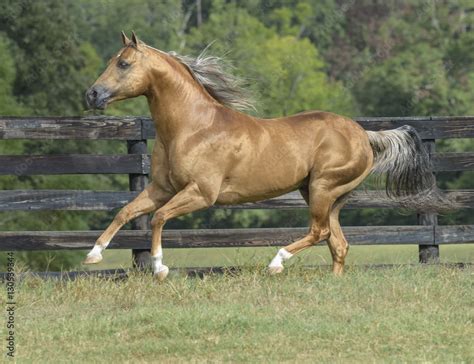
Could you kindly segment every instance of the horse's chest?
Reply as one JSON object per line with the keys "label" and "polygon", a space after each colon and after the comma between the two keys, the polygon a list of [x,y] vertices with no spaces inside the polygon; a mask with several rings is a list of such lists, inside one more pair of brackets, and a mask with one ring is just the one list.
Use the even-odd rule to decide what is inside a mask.
{"label": "horse's chest", "polygon": [[199,164],[199,156],[195,154],[190,153],[186,153],[186,151],[175,151],[170,153],[169,152],[167,177],[170,183],[176,190],[180,190],[184,187],[191,182],[196,180],[196,175],[203,174],[205,173],[205,170],[201,168],[201,172],[199,172],[200,167]]}
{"label": "horse's chest", "polygon": [[165,148],[163,144],[156,143],[152,156],[152,178],[160,185],[170,187],[176,191],[178,191],[185,187],[193,179],[189,177],[192,173],[189,166],[193,164],[193,160],[183,151],[179,151],[172,149]]}

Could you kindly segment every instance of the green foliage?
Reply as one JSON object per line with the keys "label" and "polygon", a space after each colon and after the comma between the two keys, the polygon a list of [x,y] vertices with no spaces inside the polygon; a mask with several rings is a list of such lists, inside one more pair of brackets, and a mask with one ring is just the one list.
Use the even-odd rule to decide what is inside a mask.
{"label": "green foliage", "polygon": [[105,60],[112,56],[122,46],[120,32],[124,30],[127,34],[134,30],[140,38],[149,44],[164,50],[176,50],[184,40],[184,23],[182,7],[179,1],[168,0],[162,1],[147,0],[141,1],[126,0],[118,1],[108,1],[82,0],[76,5],[79,13],[75,22],[80,24],[81,37],[94,44],[101,57]]}
{"label": "green foliage", "polygon": [[[437,2],[420,2],[412,1],[398,8],[387,7],[384,14],[385,18],[379,26],[379,36],[366,37],[360,45],[369,56],[365,58],[369,65],[356,74],[354,93],[362,112],[367,115],[452,115],[473,113],[472,101],[474,97],[472,84],[474,68],[474,63],[470,61],[474,52],[474,36],[470,29],[474,23],[474,16],[468,15],[465,3],[454,1],[448,1],[442,4]],[[372,16],[368,13],[366,17]]]}
{"label": "green foliage", "polygon": [[[284,115],[289,115],[306,110],[316,109],[329,110],[344,114],[351,113],[351,104],[350,95],[345,93],[340,85],[330,83],[323,71],[324,64],[315,48],[308,39],[299,40],[292,36],[274,36],[259,46],[259,53],[248,62],[250,67],[260,74],[259,86],[260,94],[265,101],[263,105],[265,115],[279,116]],[[271,73],[265,70],[272,69]]]}
{"label": "green foliage", "polygon": [[[226,5],[217,2],[213,5],[219,8],[221,12],[213,13],[205,24],[199,28],[194,28],[189,37],[188,46],[194,54],[213,41],[212,51],[224,54],[229,50],[229,56],[234,62],[236,69],[253,85],[255,94],[260,97],[258,108],[261,114],[265,116],[279,116],[291,114],[306,110],[315,109],[330,110],[348,115],[353,110],[351,97],[339,84],[331,83],[324,72],[324,63],[315,46],[306,38],[301,39],[290,29],[290,25],[282,26],[284,35],[280,35],[273,29],[266,26],[243,9],[237,8],[234,3]],[[274,15],[282,18],[289,17],[288,9]]]}
{"label": "green foliage", "polygon": [[11,45],[7,38],[0,32],[0,113],[3,115],[19,115],[25,112],[24,108],[19,104],[13,95],[13,86],[16,76],[16,69],[11,50]]}
{"label": "green foliage", "polygon": [[[251,14],[257,13],[259,18],[266,25],[274,29],[281,35],[291,35],[299,38],[308,37],[318,50],[326,54],[334,41],[334,38],[343,34],[343,28],[345,21],[345,14],[351,6],[351,3],[339,5],[337,1],[331,0],[322,0],[317,2],[305,0],[279,0],[275,1],[259,1],[258,7],[256,4],[243,4]],[[252,1],[244,2],[245,3],[252,3]]]}
{"label": "green foliage", "polygon": [[356,93],[363,115],[391,116],[426,115],[449,114],[449,100],[448,96],[449,88],[446,71],[440,52],[426,44],[419,44],[401,53],[370,69],[357,86]]}
{"label": "green foliage", "polygon": [[[88,83],[93,79],[95,71],[89,66],[91,47],[88,51],[80,47],[81,42],[77,34],[71,4],[60,0],[49,0],[39,1],[25,0],[18,4],[7,2],[1,7],[11,11],[2,12],[0,16],[0,31],[4,31],[15,46],[14,57],[17,69],[13,93],[36,115],[67,114],[78,114],[82,112],[83,93]],[[88,70],[93,72],[90,74],[84,73]]]}

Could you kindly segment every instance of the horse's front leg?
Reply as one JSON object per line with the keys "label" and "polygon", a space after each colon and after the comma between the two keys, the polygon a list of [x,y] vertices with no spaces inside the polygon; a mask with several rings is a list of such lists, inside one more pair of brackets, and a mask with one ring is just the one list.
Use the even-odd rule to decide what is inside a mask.
{"label": "horse's front leg", "polygon": [[193,182],[189,184],[172,198],[163,206],[156,211],[151,222],[152,228],[152,240],[151,255],[153,263],[153,271],[156,278],[161,281],[165,279],[168,274],[169,270],[167,266],[163,264],[162,239],[162,235],[163,227],[167,220],[211,206],[215,202],[215,198],[209,196],[209,194],[204,195],[197,184]]}
{"label": "horse's front leg", "polygon": [[153,184],[149,184],[135,199],[121,209],[112,222],[97,240],[92,250],[88,254],[83,264],[94,264],[100,262],[102,259],[102,251],[107,247],[111,240],[122,227],[131,220],[150,212],[154,211],[165,204],[171,197],[171,195],[163,191]]}

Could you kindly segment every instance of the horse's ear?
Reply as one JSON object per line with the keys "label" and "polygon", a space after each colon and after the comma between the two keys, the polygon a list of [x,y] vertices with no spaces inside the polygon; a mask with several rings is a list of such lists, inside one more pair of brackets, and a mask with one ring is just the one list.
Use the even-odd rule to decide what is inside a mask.
{"label": "horse's ear", "polygon": [[134,31],[132,31],[132,37],[131,41],[134,46],[135,44],[135,47],[138,47],[139,41]]}
{"label": "horse's ear", "polygon": [[128,45],[130,41],[129,39],[123,31],[121,33],[122,42],[124,46],[127,46]]}

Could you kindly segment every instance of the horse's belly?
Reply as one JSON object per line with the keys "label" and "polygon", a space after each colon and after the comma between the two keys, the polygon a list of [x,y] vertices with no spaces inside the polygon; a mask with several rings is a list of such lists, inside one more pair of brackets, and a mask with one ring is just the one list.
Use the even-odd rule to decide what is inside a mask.
{"label": "horse's belly", "polygon": [[308,175],[308,171],[288,171],[284,172],[275,170],[271,173],[262,169],[253,173],[248,172],[244,174],[232,176],[225,179],[223,183],[216,202],[218,204],[237,204],[247,202],[252,202],[264,200],[282,195],[289,192],[293,191],[303,184],[304,180]]}
{"label": "horse's belly", "polygon": [[269,199],[275,197],[280,196],[284,194],[295,190],[299,186],[293,186],[293,187],[283,190],[269,192],[256,194],[255,193],[251,193],[232,191],[224,191],[220,193],[216,202],[217,205],[232,205],[251,202],[255,202]]}

